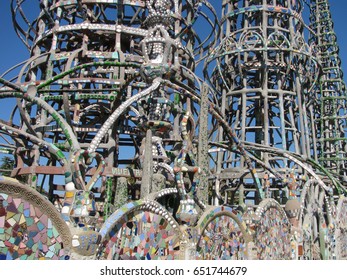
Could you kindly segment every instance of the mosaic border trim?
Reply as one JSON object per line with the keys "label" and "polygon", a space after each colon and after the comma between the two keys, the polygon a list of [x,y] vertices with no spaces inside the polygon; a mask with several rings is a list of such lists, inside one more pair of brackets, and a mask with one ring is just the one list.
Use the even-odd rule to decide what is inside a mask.
{"label": "mosaic border trim", "polygon": [[46,214],[61,235],[65,250],[67,254],[71,251],[71,234],[70,229],[54,206],[39,193],[35,190],[30,188],[11,178],[0,176],[0,191],[15,198],[20,198],[25,200],[41,210],[45,214]]}
{"label": "mosaic border trim", "polygon": [[[104,241],[107,236],[114,226],[122,220],[127,215],[138,210],[147,211],[160,215],[166,219],[176,225],[176,230],[182,240],[183,234],[179,228],[179,225],[167,210],[156,201],[143,200],[139,200],[128,203],[124,205],[110,216],[105,222],[99,232],[102,238],[100,244]],[[162,213],[160,214],[160,210]]]}

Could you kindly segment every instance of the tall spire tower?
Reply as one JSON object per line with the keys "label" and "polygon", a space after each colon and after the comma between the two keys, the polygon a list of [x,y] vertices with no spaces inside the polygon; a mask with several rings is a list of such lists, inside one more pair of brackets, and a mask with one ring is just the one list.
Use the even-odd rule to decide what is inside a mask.
{"label": "tall spire tower", "polygon": [[346,86],[343,80],[343,73],[341,69],[341,60],[339,56],[339,49],[332,19],[328,0],[312,0],[310,7],[310,23],[315,35],[311,37],[311,42],[316,44],[318,48],[318,55],[321,60],[323,72],[320,81],[318,91],[318,99],[320,107],[317,121],[319,142],[319,162],[332,173],[336,175],[344,185],[347,185],[347,99]]}
{"label": "tall spire tower", "polygon": [[[308,106],[307,90],[315,83],[315,77],[319,72],[319,65],[316,59],[314,51],[306,42],[304,38],[305,25],[301,16],[302,8],[302,1],[257,1],[246,0],[242,1],[225,1],[223,7],[223,15],[221,22],[223,29],[220,47],[210,61],[216,63],[215,68],[205,71],[211,73],[208,78],[219,93],[219,104],[225,118],[234,129],[238,137],[259,161],[255,165],[264,184],[271,182],[271,188],[277,188],[277,195],[283,191],[285,187],[284,181],[270,179],[271,175],[277,174],[284,178],[294,172],[302,175],[306,172],[287,157],[290,154],[302,157],[301,161],[311,158],[316,152],[316,146],[315,129],[312,123],[313,108]],[[247,179],[249,175],[245,169],[246,160],[238,155],[220,152],[218,156],[217,173],[227,185],[243,185],[245,189],[250,188]],[[218,131],[221,142],[224,138],[223,130]],[[267,196],[276,195],[268,192]]]}

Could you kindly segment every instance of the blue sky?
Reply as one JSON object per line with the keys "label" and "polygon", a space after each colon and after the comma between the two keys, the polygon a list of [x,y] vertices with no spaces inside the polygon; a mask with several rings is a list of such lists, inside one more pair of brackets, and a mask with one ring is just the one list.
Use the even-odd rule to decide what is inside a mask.
{"label": "blue sky", "polygon": [[[15,33],[12,25],[10,7],[10,0],[0,0],[0,38],[2,38],[0,46],[0,72],[1,74],[12,66],[20,62],[29,58],[29,54],[23,43],[20,40]],[[347,24],[347,2],[340,0],[330,0],[331,9],[339,44],[340,48],[340,53],[342,61],[342,67],[347,76],[347,50],[347,34],[346,30]],[[39,0],[27,0],[28,3],[38,5]],[[211,3],[218,2],[221,0],[210,0]],[[307,7],[305,7],[306,11]]]}
{"label": "blue sky", "polygon": [[[29,53],[27,49],[15,33],[12,23],[10,6],[11,0],[0,0],[0,38],[2,39],[0,45],[0,75],[13,66],[29,58]],[[330,0],[332,15],[335,25],[335,31],[337,35],[340,48],[340,55],[342,62],[342,68],[347,78],[347,19],[347,1],[337,0]],[[9,112],[13,107],[15,100],[13,99],[6,99],[1,101],[0,119],[8,119]],[[40,0],[26,0],[25,3],[26,12],[32,14],[28,16],[32,19],[37,12]],[[210,0],[211,3],[220,3],[221,0]],[[305,4],[304,13],[307,16],[308,8]],[[14,74],[18,74],[19,70],[18,68],[10,77],[13,77]],[[198,29],[198,24],[193,27]],[[304,19],[308,24],[308,18]]]}
{"label": "blue sky", "polygon": [[[0,36],[1,40],[0,49],[0,74],[4,73],[7,69],[29,58],[29,52],[21,41],[17,36],[15,32],[12,24],[10,6],[11,0],[0,0]],[[335,25],[335,31],[337,35],[340,48],[340,55],[342,62],[342,68],[346,76],[347,74],[347,19],[347,1],[337,0],[330,0],[332,14]],[[8,119],[9,114],[9,110],[13,108],[14,100],[5,99],[1,101],[0,118]],[[26,0],[26,10],[33,15],[38,8],[40,0]],[[210,0],[211,3],[220,3],[220,0]],[[307,14],[308,8],[305,4],[305,14]],[[19,69],[13,72],[18,75]],[[308,18],[304,21],[308,22]],[[195,28],[197,28],[196,24]]]}

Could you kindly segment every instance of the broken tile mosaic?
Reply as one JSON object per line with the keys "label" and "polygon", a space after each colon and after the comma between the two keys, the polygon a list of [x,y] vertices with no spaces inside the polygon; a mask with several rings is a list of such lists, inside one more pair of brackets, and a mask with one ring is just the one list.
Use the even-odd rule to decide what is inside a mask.
{"label": "broken tile mosaic", "polygon": [[0,192],[0,259],[7,260],[19,259],[23,260],[46,259],[56,260],[65,258],[62,240],[57,230],[52,224],[51,220],[39,209],[23,199],[13,197]]}
{"label": "broken tile mosaic", "polygon": [[238,224],[233,218],[226,215],[222,215],[215,217],[208,223],[201,236],[198,243],[197,248],[197,259],[212,260],[239,260],[246,259],[247,249],[246,243],[242,232]]}
{"label": "broken tile mosaic", "polygon": [[262,217],[256,227],[255,232],[255,244],[257,248],[257,259],[264,260],[275,259],[279,260],[283,260],[290,259],[291,254],[290,229],[290,225],[288,220],[284,214],[275,207],[271,207],[263,212]]}
{"label": "broken tile mosaic", "polygon": [[133,260],[149,260],[154,259],[156,260],[165,259],[169,260],[178,259],[180,246],[179,239],[177,232],[164,217],[147,211],[143,212],[135,211],[128,214],[112,228],[107,237],[102,244],[104,248],[102,254],[102,259]]}

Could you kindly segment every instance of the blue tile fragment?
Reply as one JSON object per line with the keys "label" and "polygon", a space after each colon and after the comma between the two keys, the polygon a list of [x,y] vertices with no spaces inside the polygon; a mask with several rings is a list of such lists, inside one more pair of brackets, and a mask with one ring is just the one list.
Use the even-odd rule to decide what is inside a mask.
{"label": "blue tile fragment", "polygon": [[[8,253],[7,251],[6,260],[13,260],[12,256],[9,251]],[[0,257],[0,259],[1,259],[1,258]]]}
{"label": "blue tile fragment", "polygon": [[46,227],[40,222],[39,223],[38,221],[37,226],[40,232],[41,231]]}
{"label": "blue tile fragment", "polygon": [[25,211],[24,209],[24,215],[26,218],[30,216],[30,209],[26,209]]}

